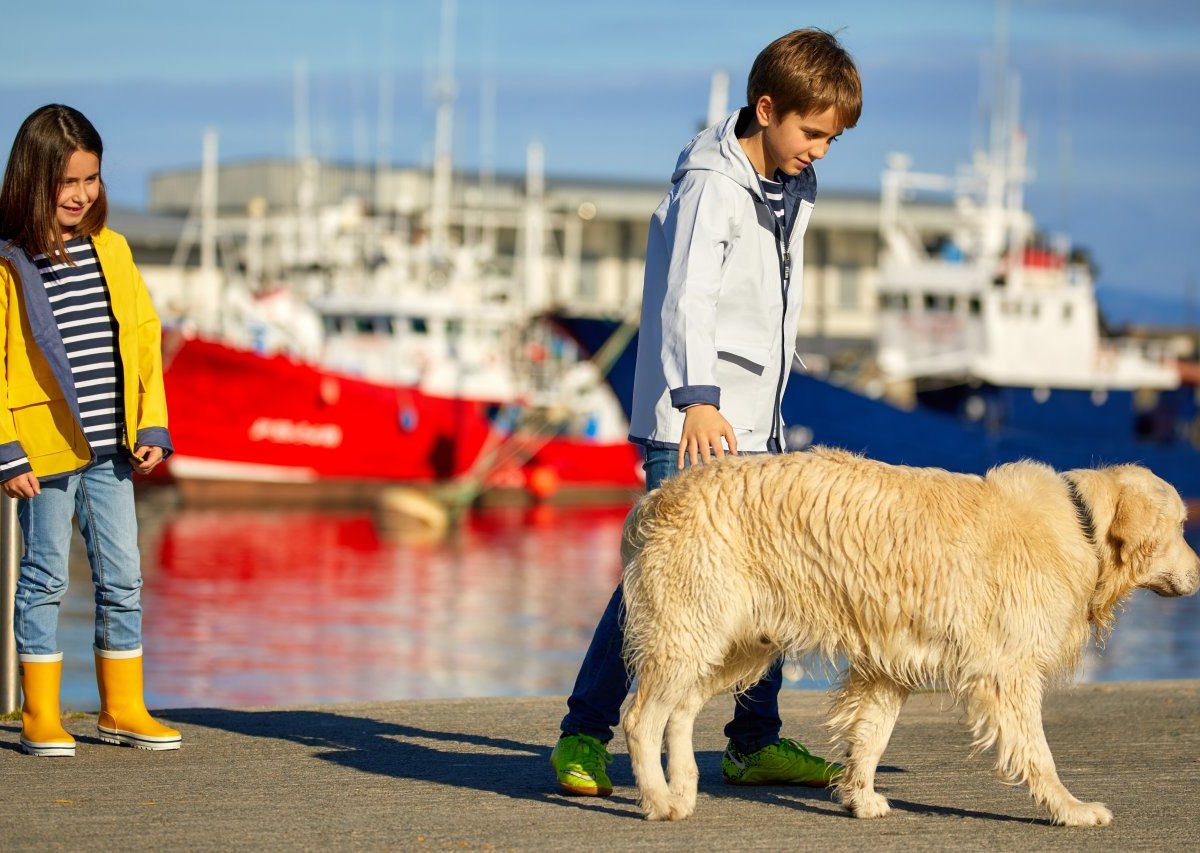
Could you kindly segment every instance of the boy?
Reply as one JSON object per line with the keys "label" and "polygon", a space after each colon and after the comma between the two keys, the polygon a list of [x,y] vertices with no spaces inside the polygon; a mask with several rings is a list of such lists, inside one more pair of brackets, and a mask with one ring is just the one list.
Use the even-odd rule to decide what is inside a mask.
{"label": "boy", "polygon": [[[747,85],[748,106],[695,137],[681,152],[669,192],[653,215],[648,243],[630,439],[644,447],[647,491],[685,467],[737,452],[783,452],[780,406],[793,355],[800,308],[803,236],[816,196],[816,179],[812,166],[845,128],[855,126],[861,110],[861,83],[854,62],[834,36],[819,29],[792,31],[768,45],[753,62]],[[606,747],[630,684],[622,656],[622,592],[618,587],[599,623],[577,679],[551,760],[560,789],[576,795],[607,796],[613,791],[604,766],[612,759]],[[778,694],[782,681],[780,660],[766,676],[736,701],[734,718],[724,729],[730,741],[722,761],[723,777],[731,784],[796,784],[824,787],[841,769],[811,754],[797,742],[779,737]]]}

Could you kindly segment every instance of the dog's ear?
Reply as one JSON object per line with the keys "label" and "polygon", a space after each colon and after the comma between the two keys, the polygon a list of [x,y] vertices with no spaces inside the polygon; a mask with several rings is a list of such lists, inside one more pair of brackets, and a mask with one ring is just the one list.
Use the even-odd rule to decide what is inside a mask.
{"label": "dog's ear", "polygon": [[1135,485],[1126,483],[1120,492],[1113,519],[1108,531],[1108,536],[1118,557],[1118,562],[1122,567],[1133,571],[1154,553],[1158,539],[1155,534],[1160,522],[1159,508],[1142,489]]}

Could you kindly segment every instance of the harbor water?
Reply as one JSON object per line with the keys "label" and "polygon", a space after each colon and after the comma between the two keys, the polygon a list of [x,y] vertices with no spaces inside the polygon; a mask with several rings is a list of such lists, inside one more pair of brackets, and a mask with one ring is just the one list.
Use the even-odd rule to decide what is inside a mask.
{"label": "harbor water", "polygon": [[[619,577],[618,541],[626,508],[498,508],[473,515],[452,539],[435,545],[390,540],[381,536],[370,513],[296,509],[179,507],[171,487],[144,488],[139,499],[143,561],[147,698],[152,707],[244,707],[441,698],[569,694],[591,633]],[[1088,653],[1078,677],[1082,682],[1200,678],[1200,596],[1173,601],[1140,591],[1130,599],[1106,648]],[[59,644],[64,653],[63,705],[79,711],[98,707],[92,660],[93,591],[81,542],[73,552],[71,583],[61,614]],[[833,672],[807,672],[790,665],[788,686],[818,690],[828,686]],[[1200,528],[1191,528],[1191,543],[1200,547]]]}

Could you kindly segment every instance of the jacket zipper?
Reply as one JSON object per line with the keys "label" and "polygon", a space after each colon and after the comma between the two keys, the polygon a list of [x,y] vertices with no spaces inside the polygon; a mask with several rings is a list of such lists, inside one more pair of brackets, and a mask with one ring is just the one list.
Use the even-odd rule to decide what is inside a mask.
{"label": "jacket zipper", "polygon": [[781,316],[781,369],[777,381],[770,438],[774,440],[776,448],[782,453],[783,449],[779,426],[781,415],[782,394],[787,371],[790,367],[790,359],[787,358],[786,321],[791,272],[791,260],[789,243],[791,222],[785,232],[780,226],[774,212],[763,200],[773,221],[776,246],[780,267],[782,307]]}

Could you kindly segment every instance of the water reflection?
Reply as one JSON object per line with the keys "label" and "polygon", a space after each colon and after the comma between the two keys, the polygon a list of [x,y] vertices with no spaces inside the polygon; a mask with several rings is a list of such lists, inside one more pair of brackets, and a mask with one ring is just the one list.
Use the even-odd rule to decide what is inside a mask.
{"label": "water reflection", "polygon": [[[624,508],[497,510],[475,516],[453,541],[437,546],[403,544],[381,540],[369,515],[254,509],[176,510],[168,490],[155,491],[141,501],[148,700],[158,707],[273,705],[447,697],[564,694],[569,692],[591,632],[619,576],[618,543]],[[1080,676],[1086,680],[1200,678],[1200,596],[1181,601],[1140,593],[1132,597],[1106,651],[1088,657]],[[81,552],[72,567],[72,587],[64,606],[60,643],[66,653],[64,704],[87,710],[97,705],[91,659],[91,588]],[[794,682],[801,687],[826,687],[827,677],[819,673]]]}

